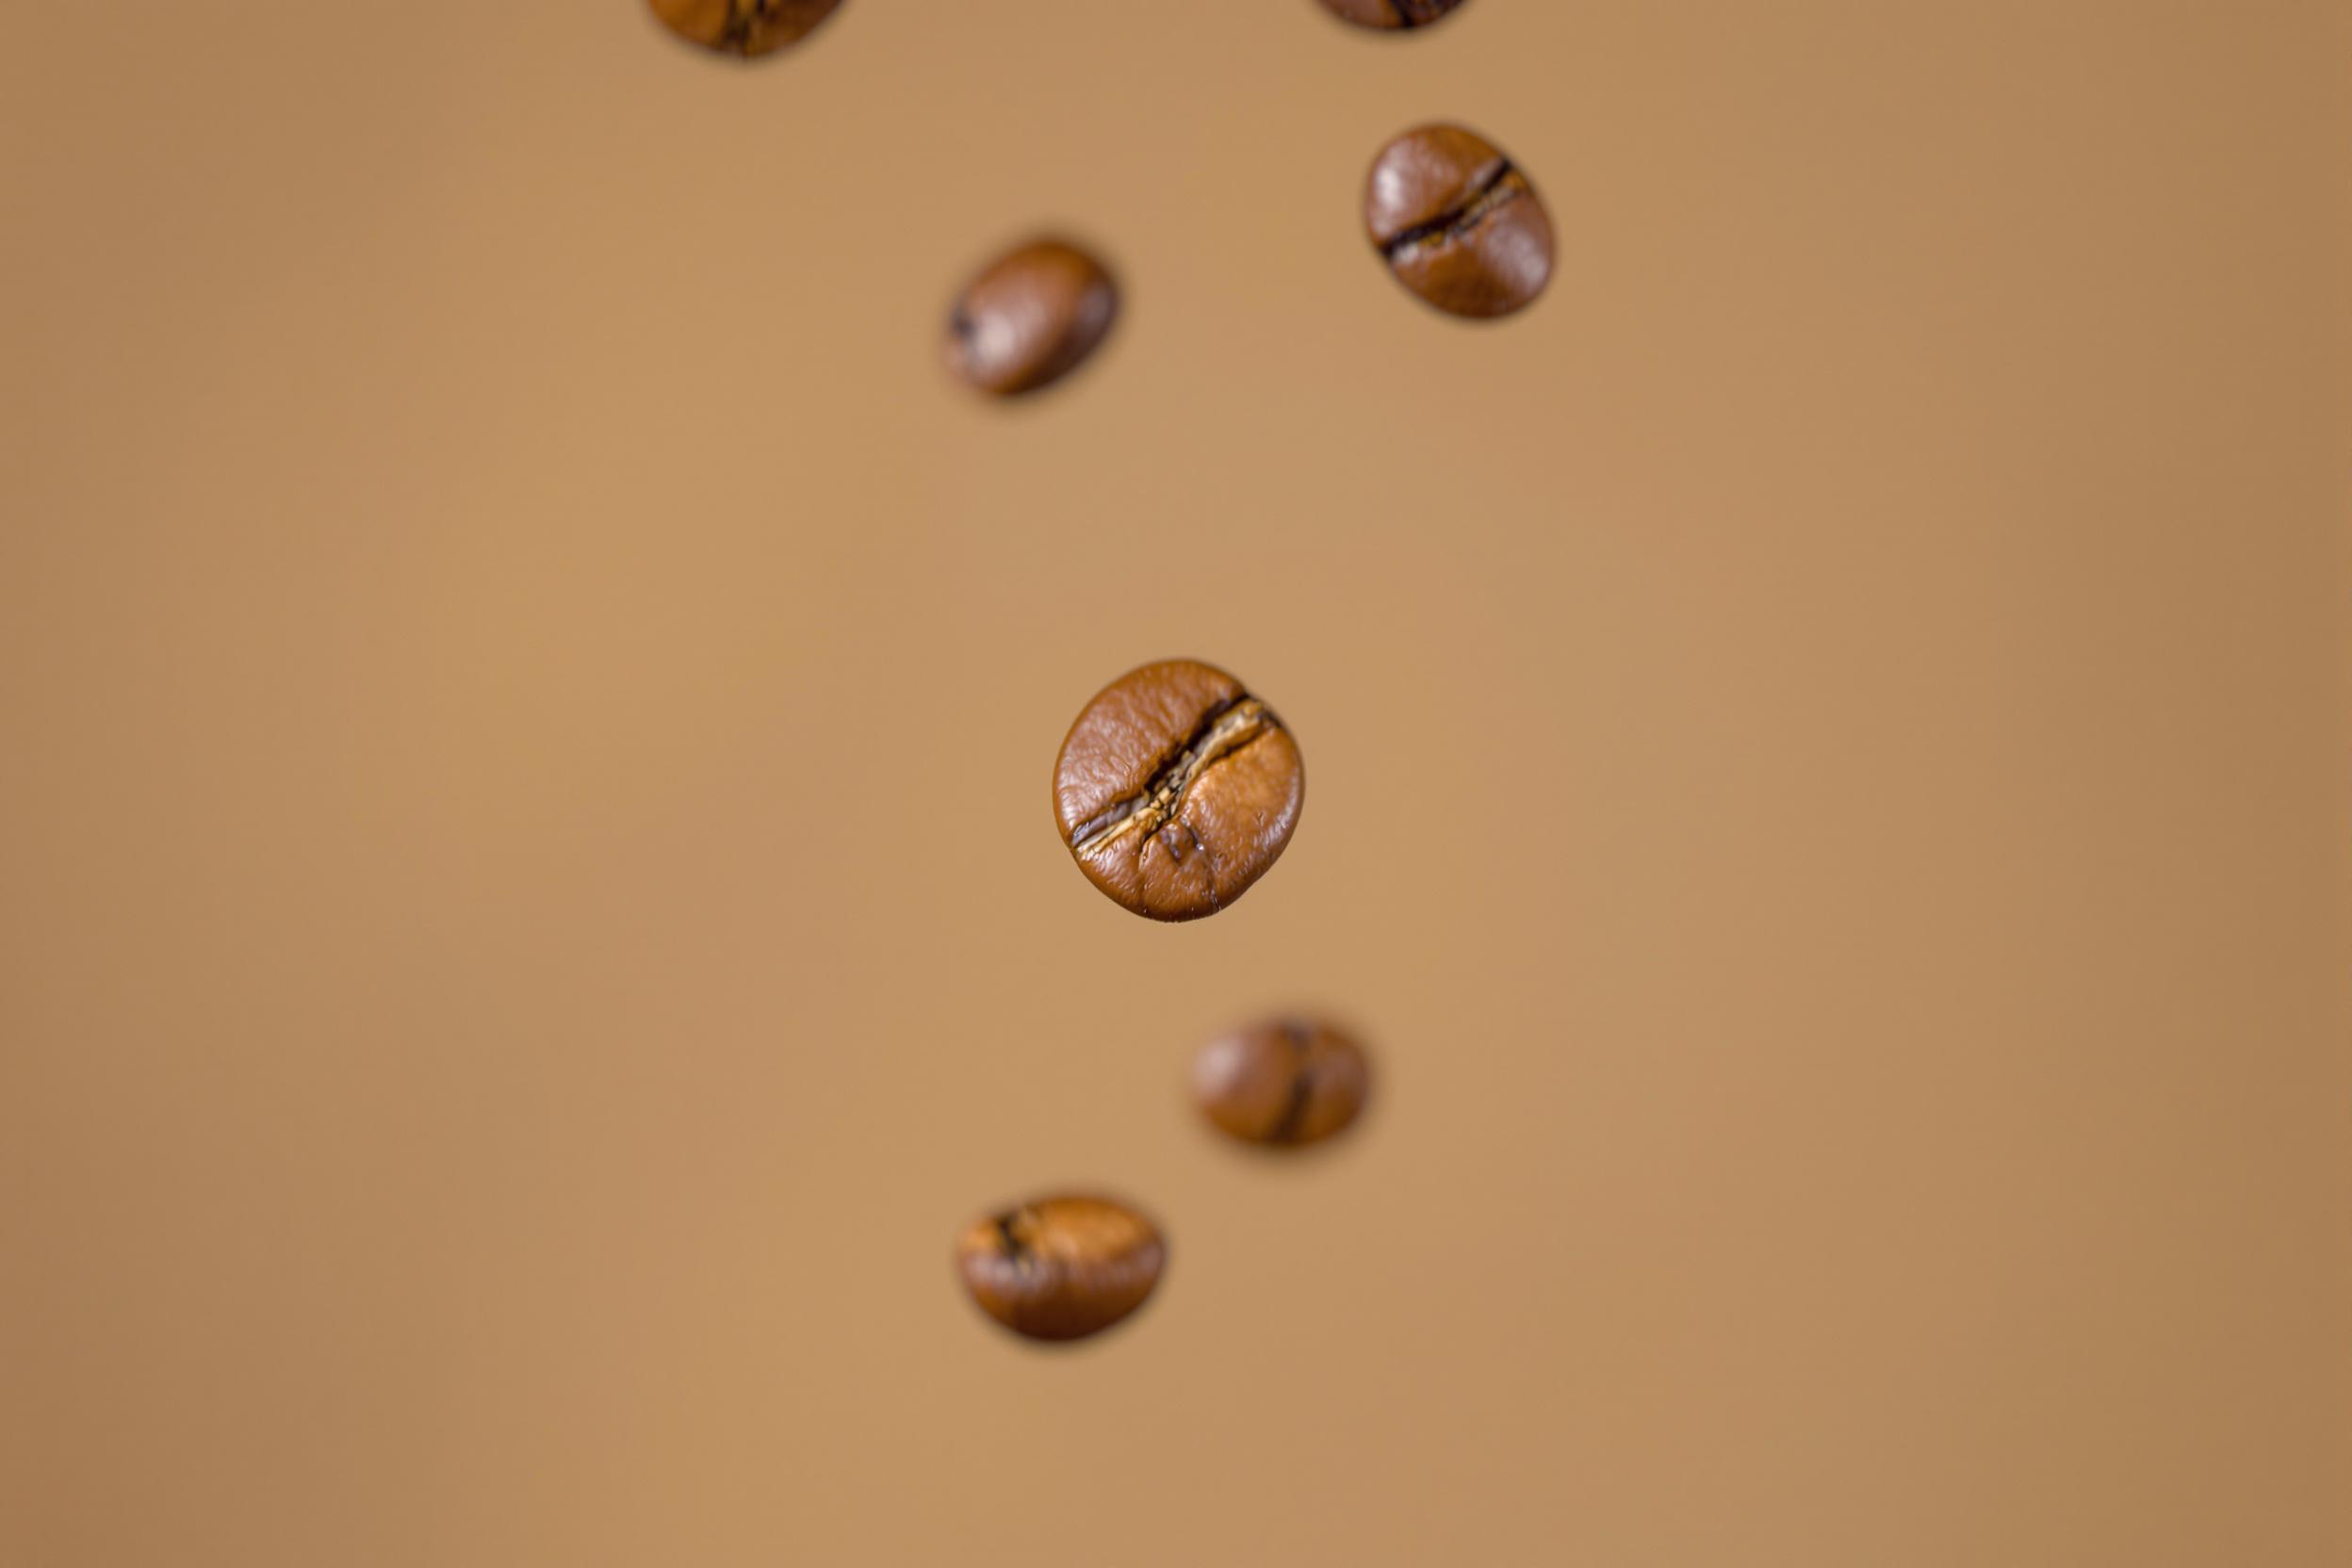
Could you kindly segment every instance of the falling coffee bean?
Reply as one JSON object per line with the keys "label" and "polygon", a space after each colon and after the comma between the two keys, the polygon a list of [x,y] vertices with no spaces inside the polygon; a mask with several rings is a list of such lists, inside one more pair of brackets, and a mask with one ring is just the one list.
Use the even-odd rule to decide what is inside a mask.
{"label": "falling coffee bean", "polygon": [[651,8],[660,21],[677,35],[710,50],[747,58],[767,56],[793,44],[823,23],[838,6],[840,0],[650,0]]}
{"label": "falling coffee bean", "polygon": [[1374,160],[1365,195],[1365,220],[1372,241],[1400,283],[1429,304],[1455,316],[1482,318],[1508,316],[1540,296],[1554,267],[1554,236],[1548,217],[1530,182],[1503,154],[1471,131],[1439,123],[1415,128],[1393,139]]}
{"label": "falling coffee bean", "polygon": [[1089,253],[1069,243],[1050,237],[1024,244],[994,261],[969,284],[951,311],[945,346],[946,360],[953,373],[983,391],[1006,397],[1042,388],[1078,367],[1108,334],[1118,312],[1118,289],[1108,270]]}
{"label": "falling coffee bean", "polygon": [[956,1250],[957,1270],[973,1299],[996,1320],[1027,1338],[1067,1342],[1094,1334],[1124,1319],[1152,1294],[1166,1263],[1166,1246],[1153,1223],[1128,1207],[1100,1197],[1062,1196],[1037,1200],[975,1221],[961,1235]]}
{"label": "falling coffee bean", "polygon": [[1464,0],[1322,0],[1326,8],[1344,20],[1363,27],[1386,30],[1413,29],[1441,20],[1459,8]]}
{"label": "falling coffee bean", "polygon": [[1344,1031],[1323,1021],[1283,1017],[1250,1024],[1212,1040],[1196,1058],[1193,1076],[1195,1102],[1208,1120],[1233,1138],[1263,1145],[1293,1147],[1315,1143],[1346,1130],[1356,1120],[1370,1093],[1369,1063],[1362,1047]]}
{"label": "falling coffee bean", "polygon": [[1232,676],[1202,662],[1181,660],[1148,664],[1119,678],[1094,697],[1072,724],[1056,761],[1053,802],[1061,837],[1086,875],[1105,894],[1134,912],[1161,921],[1186,921],[1215,913],[1241,896],[1282,856],[1303,803],[1303,765],[1298,745],[1273,711]]}

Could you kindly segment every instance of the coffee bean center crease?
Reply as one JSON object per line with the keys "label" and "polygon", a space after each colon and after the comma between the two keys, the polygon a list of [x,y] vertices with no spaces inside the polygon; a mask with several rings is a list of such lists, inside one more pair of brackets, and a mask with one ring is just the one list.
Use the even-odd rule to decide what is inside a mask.
{"label": "coffee bean center crease", "polygon": [[1314,1065],[1302,1064],[1298,1070],[1289,1086],[1284,1105],[1276,1121],[1266,1135],[1267,1141],[1285,1145],[1297,1140],[1316,1085],[1317,1075]]}
{"label": "coffee bean center crease", "polygon": [[1175,815],[1185,794],[1213,765],[1281,727],[1278,718],[1259,700],[1245,694],[1210,710],[1173,760],[1161,769],[1139,794],[1117,803],[1081,825],[1071,839],[1072,849],[1083,852],[1135,831],[1147,838]]}
{"label": "coffee bean center crease", "polygon": [[754,31],[765,18],[764,14],[768,8],[767,0],[731,0],[724,29],[715,45],[717,49],[748,55],[754,41]]}
{"label": "coffee bean center crease", "polygon": [[1509,160],[1503,158],[1460,206],[1404,230],[1385,241],[1380,250],[1392,262],[1400,261],[1416,250],[1461,239],[1494,210],[1532,193],[1529,184]]}

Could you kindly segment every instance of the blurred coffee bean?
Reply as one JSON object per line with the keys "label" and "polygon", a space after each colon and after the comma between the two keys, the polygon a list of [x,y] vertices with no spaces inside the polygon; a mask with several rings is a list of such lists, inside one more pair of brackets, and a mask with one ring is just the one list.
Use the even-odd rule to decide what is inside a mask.
{"label": "blurred coffee bean", "polygon": [[1229,674],[1199,662],[1177,660],[1148,664],[1119,678],[1094,697],[1072,724],[1056,760],[1054,795],[1057,827],[1084,874],[1105,894],[1134,912],[1161,921],[1185,921],[1215,913],[1241,896],[1280,857],[1293,833],[1303,801],[1303,761],[1292,735],[1268,707]]}
{"label": "blurred coffee bean", "polygon": [[1328,9],[1347,21],[1362,27],[1387,30],[1420,28],[1444,18],[1462,6],[1464,0],[1321,0]]}
{"label": "blurred coffee bean", "polygon": [[772,54],[794,43],[828,18],[840,0],[649,0],[657,19],[680,37],[713,51],[749,58]]}
{"label": "blurred coffee bean", "polygon": [[956,1250],[957,1270],[973,1299],[996,1320],[1023,1336],[1040,1341],[1069,1341],[1091,1335],[1125,1318],[1152,1294],[1165,1265],[1166,1246],[1153,1223],[1125,1205],[1096,1197],[1064,1196],[1039,1199],[972,1222],[960,1238]]}
{"label": "blurred coffee bean", "polygon": [[1345,1131],[1359,1116],[1370,1093],[1370,1069],[1364,1049],[1343,1030],[1322,1020],[1282,1017],[1252,1023],[1210,1041],[1196,1057],[1192,1086],[1199,1109],[1217,1128],[1235,1138],[1262,1145],[1292,1147],[1313,1144]]}
{"label": "blurred coffee bean", "polygon": [[1495,318],[1516,311],[1542,294],[1553,269],[1554,238],[1549,218],[1528,179],[1498,150],[1467,129],[1439,124],[1417,127],[1392,140],[1374,160],[1365,195],[1365,222],[1373,242],[1399,282],[1429,303],[1454,316]]}
{"label": "blurred coffee bean", "polygon": [[1118,312],[1118,289],[1108,270],[1089,253],[1067,242],[1048,238],[1022,245],[994,261],[969,284],[951,311],[945,346],[946,361],[954,373],[980,390],[1008,396],[1042,388],[1070,371],[1086,359],[1109,332]]}

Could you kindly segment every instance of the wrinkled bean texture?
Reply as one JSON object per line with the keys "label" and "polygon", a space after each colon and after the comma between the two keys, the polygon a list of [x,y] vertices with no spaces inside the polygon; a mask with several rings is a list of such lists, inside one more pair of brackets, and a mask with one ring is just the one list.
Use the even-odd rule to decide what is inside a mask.
{"label": "wrinkled bean texture", "polygon": [[840,0],[649,0],[654,15],[676,35],[715,52],[749,58],[771,55],[798,41],[826,19],[836,8]]}
{"label": "wrinkled bean texture", "polygon": [[1200,1112],[1218,1130],[1241,1141],[1279,1148],[1294,1148],[1316,1143],[1344,1132],[1355,1122],[1370,1095],[1370,1067],[1364,1050],[1348,1033],[1325,1021],[1296,1016],[1263,1020],[1224,1034],[1202,1048],[1195,1061],[1192,1088]]}
{"label": "wrinkled bean texture", "polygon": [[1092,698],[1072,725],[1055,763],[1054,805],[1059,834],[1088,880],[1123,907],[1159,921],[1186,921],[1213,914],[1234,902],[1270,868],[1288,843],[1303,806],[1303,760],[1291,732],[1266,705],[1228,673],[1199,662],[1177,660],[1148,664],[1121,678]]}
{"label": "wrinkled bean texture", "polygon": [[1133,1209],[1107,1198],[1074,1195],[1037,1199],[973,1221],[960,1236],[956,1250],[956,1270],[974,1301],[995,1320],[1026,1338],[1063,1343],[1095,1334],[1127,1317],[1152,1294],[1165,1267],[1168,1248],[1155,1224]]}
{"label": "wrinkled bean texture", "polygon": [[1491,318],[1519,311],[1542,294],[1554,268],[1555,243],[1551,221],[1530,181],[1503,153],[1474,133],[1456,125],[1419,126],[1390,141],[1374,160],[1365,193],[1365,224],[1374,246],[1401,284],[1430,305],[1460,318]]}
{"label": "wrinkled bean texture", "polygon": [[996,259],[969,283],[951,310],[943,347],[950,372],[985,393],[1010,396],[1039,390],[1067,375],[1089,356],[1108,334],[1118,315],[1119,292],[1109,270],[1087,251],[1062,239],[1042,238],[1021,245]]}
{"label": "wrinkled bean texture", "polygon": [[1327,8],[1341,18],[1362,27],[1385,30],[1417,29],[1446,18],[1462,5],[1464,0],[1321,0]]}

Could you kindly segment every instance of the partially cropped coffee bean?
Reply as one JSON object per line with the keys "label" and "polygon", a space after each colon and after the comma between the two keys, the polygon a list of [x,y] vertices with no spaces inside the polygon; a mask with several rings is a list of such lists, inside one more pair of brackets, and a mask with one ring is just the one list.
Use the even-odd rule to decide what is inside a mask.
{"label": "partially cropped coffee bean", "polygon": [[649,0],[656,17],[677,35],[710,50],[747,58],[769,55],[793,44],[823,23],[838,6],[840,0]]}
{"label": "partially cropped coffee bean", "polygon": [[1085,360],[1108,334],[1118,312],[1118,289],[1108,270],[1088,253],[1065,241],[1048,238],[1026,243],[995,260],[969,284],[951,311],[945,346],[946,360],[953,373],[983,391],[1006,396],[1037,390],[1063,377]]}
{"label": "partially cropped coffee bean", "polygon": [[1197,1106],[1213,1124],[1234,1138],[1264,1145],[1292,1147],[1315,1143],[1346,1130],[1361,1113],[1370,1092],[1370,1067],[1363,1048],[1344,1031],[1325,1021],[1287,1017],[1260,1021],[1228,1033],[1206,1045],[1195,1060],[1193,1086]]}
{"label": "partially cropped coffee bean", "polygon": [[1544,289],[1554,263],[1554,236],[1548,217],[1529,180],[1503,154],[1474,133],[1457,126],[1437,124],[1409,130],[1383,148],[1372,166],[1365,199],[1365,220],[1372,241],[1399,282],[1429,303],[1455,316],[1484,318],[1505,316],[1530,303]]}
{"label": "partially cropped coffee bean", "polygon": [[1322,0],[1325,7],[1343,19],[1363,27],[1388,30],[1417,28],[1440,21],[1460,7],[1464,0]]}
{"label": "partially cropped coffee bean", "polygon": [[1151,1295],[1165,1266],[1167,1247],[1154,1224],[1132,1209],[1103,1198],[1062,1195],[1036,1200],[974,1221],[958,1239],[956,1267],[972,1298],[996,1320],[1023,1336],[1043,1341],[1069,1341],[1097,1333],[1128,1316]]}
{"label": "partially cropped coffee bean", "polygon": [[1303,801],[1303,765],[1298,745],[1275,713],[1231,675],[1203,663],[1181,660],[1148,664],[1119,678],[1094,697],[1072,724],[1056,760],[1054,801],[1059,833],[1086,876],[1105,894],[1131,910],[1159,921],[1185,921],[1215,913],[1241,896],[1280,858],[1294,830]]}

